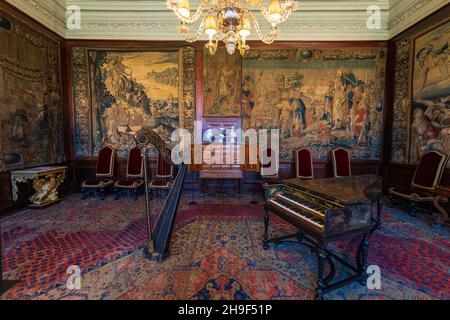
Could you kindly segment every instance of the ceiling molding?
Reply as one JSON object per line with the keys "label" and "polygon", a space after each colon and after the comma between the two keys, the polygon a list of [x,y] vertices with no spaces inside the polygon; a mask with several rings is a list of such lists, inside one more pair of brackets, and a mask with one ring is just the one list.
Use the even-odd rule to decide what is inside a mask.
{"label": "ceiling molding", "polygon": [[[166,8],[165,1],[145,1],[131,0],[127,1],[111,0],[92,1],[88,0],[69,0],[68,5],[78,5],[82,10],[82,30],[73,30],[66,33],[66,39],[97,39],[120,40],[124,39],[143,40],[168,40],[181,41],[185,39],[177,32],[179,23],[174,14]],[[387,28],[389,1],[385,0],[375,1],[380,6],[382,18],[382,30],[369,30],[366,26],[366,21],[369,16],[367,12],[367,6],[374,4],[373,0],[366,1],[362,0],[330,0],[326,1],[306,0],[300,0],[300,10],[291,15],[290,19],[279,27],[281,31],[277,40],[286,41],[308,41],[312,40],[321,41],[346,40],[385,40],[390,36]],[[191,0],[191,7],[196,9],[200,0]],[[267,28],[268,24],[261,23],[261,28]],[[259,40],[255,37],[250,37],[249,40]],[[206,34],[202,39],[207,40]],[[193,27],[192,32],[196,31]]]}
{"label": "ceiling molding", "polygon": [[[179,23],[174,14],[166,8],[165,0],[14,0],[5,0],[66,39],[111,40],[171,40],[178,41],[184,39],[177,31]],[[300,9],[292,15],[288,21],[280,26],[280,36],[277,40],[294,41],[322,41],[345,40],[367,41],[374,40],[388,40],[405,30],[418,21],[449,3],[449,0],[328,0],[321,1],[313,0],[300,0]],[[66,7],[70,5],[78,5],[81,9],[81,30],[67,30],[65,24]],[[374,4],[381,8],[382,26],[380,30],[371,30],[366,27],[366,21],[368,17],[367,7]],[[192,8],[197,7],[200,0],[191,0]],[[248,40],[257,40],[255,37]]]}
{"label": "ceiling molding", "polygon": [[32,18],[38,21],[48,28],[56,33],[62,37],[66,36],[65,16],[66,10],[66,0],[5,0]]}
{"label": "ceiling molding", "polygon": [[391,5],[389,17],[388,28],[390,31],[390,37],[392,38],[414,25],[414,24],[430,15],[446,5],[450,3],[450,0],[391,0]]}

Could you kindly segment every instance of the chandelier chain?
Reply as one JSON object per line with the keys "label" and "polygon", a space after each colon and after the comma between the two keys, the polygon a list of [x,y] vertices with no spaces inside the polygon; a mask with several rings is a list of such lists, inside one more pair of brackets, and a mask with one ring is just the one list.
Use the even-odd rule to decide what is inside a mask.
{"label": "chandelier chain", "polygon": [[195,35],[191,36],[190,37],[189,32],[190,28],[189,25],[182,23],[182,24],[180,28],[181,29],[181,33],[183,33],[185,38],[185,41],[189,43],[193,43],[199,40],[201,36],[204,31],[205,24],[206,20],[206,17],[204,17]]}

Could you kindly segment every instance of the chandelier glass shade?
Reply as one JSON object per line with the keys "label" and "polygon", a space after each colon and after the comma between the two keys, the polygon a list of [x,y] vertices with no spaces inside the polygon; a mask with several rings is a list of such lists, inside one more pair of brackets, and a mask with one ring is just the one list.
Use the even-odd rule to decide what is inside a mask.
{"label": "chandelier glass shade", "polygon": [[[297,9],[298,5],[297,1],[291,0],[286,0],[282,3],[278,0],[270,0],[269,6],[265,7],[262,0],[201,0],[200,4],[195,12],[191,12],[189,0],[166,0],[168,8],[172,10],[181,22],[179,31],[184,37],[186,41],[192,43],[198,41],[203,34],[207,34],[209,42],[205,46],[213,56],[217,50],[219,42],[221,39],[228,53],[233,55],[237,48],[242,56],[250,49],[247,43],[248,38],[254,30],[259,39],[264,43],[271,44],[275,41],[279,34],[278,25],[286,21],[292,13]],[[264,35],[259,23],[252,9],[259,10],[271,29]],[[196,33],[190,34],[191,25],[200,20],[200,25]]]}

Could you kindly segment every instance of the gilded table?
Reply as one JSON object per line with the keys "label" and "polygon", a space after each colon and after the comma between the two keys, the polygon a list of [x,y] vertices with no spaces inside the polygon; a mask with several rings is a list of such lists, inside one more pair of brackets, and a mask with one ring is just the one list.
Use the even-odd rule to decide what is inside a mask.
{"label": "gilded table", "polygon": [[40,208],[54,203],[59,201],[58,192],[58,188],[65,178],[67,167],[63,166],[47,166],[45,167],[40,167],[22,170],[12,171],[11,174],[12,192],[13,200],[17,202],[18,196],[18,188],[17,184],[21,182],[26,182],[33,179],[33,186],[35,190],[35,194],[29,198],[32,203],[31,207]]}

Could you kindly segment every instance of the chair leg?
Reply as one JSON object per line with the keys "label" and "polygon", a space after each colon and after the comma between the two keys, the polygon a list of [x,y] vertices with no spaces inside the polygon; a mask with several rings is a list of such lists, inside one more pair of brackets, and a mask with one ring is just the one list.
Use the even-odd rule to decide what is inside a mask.
{"label": "chair leg", "polygon": [[106,196],[106,193],[105,188],[102,188],[98,190],[98,194],[101,200],[105,200]]}
{"label": "chair leg", "polygon": [[[155,192],[154,191],[153,189],[148,189],[148,193],[149,201],[153,201]],[[145,194],[146,190],[144,188],[143,194]]]}
{"label": "chair leg", "polygon": [[416,203],[411,201],[410,200],[409,207],[409,213],[412,217],[416,217],[418,212],[419,211]]}
{"label": "chair leg", "polygon": [[392,208],[398,204],[398,202],[393,195],[391,195],[389,196],[389,200],[388,207],[391,208]]}
{"label": "chair leg", "polygon": [[432,202],[430,202],[427,206],[427,210],[428,214],[432,215],[433,213],[433,211],[434,207]]}
{"label": "chair leg", "polygon": [[88,198],[89,194],[89,190],[88,190],[85,188],[83,188],[81,192],[82,192],[82,196],[81,199],[84,200]]}
{"label": "chair leg", "polygon": [[121,197],[122,193],[121,189],[115,188],[114,191],[114,200],[119,200]]}

